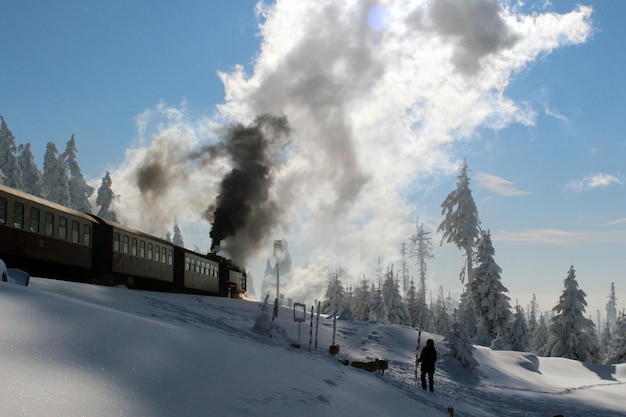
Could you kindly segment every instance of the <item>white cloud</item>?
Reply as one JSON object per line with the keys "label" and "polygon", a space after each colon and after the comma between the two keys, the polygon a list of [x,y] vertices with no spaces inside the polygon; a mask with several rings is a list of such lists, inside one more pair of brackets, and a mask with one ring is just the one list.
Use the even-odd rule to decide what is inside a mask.
{"label": "white cloud", "polygon": [[473,178],[479,186],[499,195],[506,196],[516,196],[530,194],[529,192],[520,190],[515,186],[515,183],[500,177],[482,172],[477,172]]}
{"label": "white cloud", "polygon": [[569,191],[580,192],[589,191],[598,188],[607,187],[613,184],[623,185],[623,181],[615,176],[608,174],[602,173],[593,175],[587,176],[580,180],[575,181],[571,181],[564,186],[564,190]]}
{"label": "white cloud", "polygon": [[547,106],[546,105],[544,112],[545,110],[545,114],[563,123],[564,126],[569,127],[570,123],[569,118],[555,110],[552,109]]}
{"label": "white cloud", "polygon": [[[539,57],[565,45],[585,42],[591,31],[591,8],[581,7],[563,15],[554,13],[524,15],[493,0],[445,0],[450,9],[444,13],[438,2],[408,1],[385,2],[385,25],[370,27],[367,17],[374,3],[360,0],[285,0],[260,8],[262,44],[250,75],[240,67],[220,75],[225,87],[225,100],[212,124],[235,120],[246,124],[259,114],[286,115],[293,130],[290,147],[284,151],[283,165],[275,168],[275,181],[270,196],[283,211],[283,221],[276,227],[287,240],[305,237],[311,246],[341,257],[344,263],[362,264],[380,255],[391,261],[396,254],[398,244],[412,223],[409,203],[402,200],[400,190],[416,178],[435,173],[454,173],[458,166],[451,156],[452,143],[469,138],[482,127],[500,129],[512,123],[533,124],[536,112],[525,103],[518,103],[504,94],[512,76]],[[180,155],[208,141],[202,127],[209,126],[158,108],[158,113],[170,116],[169,124],[155,126],[150,111],[137,119],[141,132],[153,132],[151,145],[129,152],[125,163],[113,177],[117,184],[127,180],[129,189],[122,193],[126,205],[135,205],[145,221],[152,218],[151,212],[165,208],[170,218],[181,217],[177,210],[202,210],[214,202],[216,186],[228,163],[203,168],[172,157],[165,162],[182,166],[174,170],[182,184],[172,183],[161,208],[142,198],[129,199],[139,191],[127,177],[145,160],[145,155],[167,148]],[[521,194],[511,182],[491,176],[489,182],[495,191],[508,195]],[[267,236],[267,249],[274,237]]]}

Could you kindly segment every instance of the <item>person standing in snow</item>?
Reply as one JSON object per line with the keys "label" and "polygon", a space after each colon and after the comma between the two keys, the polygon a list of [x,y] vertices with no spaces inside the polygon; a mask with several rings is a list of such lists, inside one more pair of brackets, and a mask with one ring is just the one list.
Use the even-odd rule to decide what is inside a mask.
{"label": "person standing in snow", "polygon": [[435,365],[437,358],[437,354],[435,348],[433,339],[427,339],[426,345],[422,351],[418,360],[421,364],[421,383],[424,390],[427,388],[426,383],[426,375],[428,375],[429,388],[431,392],[434,391],[433,383],[434,375]]}

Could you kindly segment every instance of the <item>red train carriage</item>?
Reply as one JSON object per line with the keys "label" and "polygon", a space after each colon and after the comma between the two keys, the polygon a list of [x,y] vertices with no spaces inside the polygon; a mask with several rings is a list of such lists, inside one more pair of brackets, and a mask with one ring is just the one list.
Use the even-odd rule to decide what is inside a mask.
{"label": "red train carriage", "polygon": [[0,185],[0,258],[4,259],[8,266],[28,270],[33,276],[54,277],[69,275],[80,281],[91,281],[95,278],[92,273],[92,240],[95,223],[93,218],[85,214],[11,188]]}
{"label": "red train carriage", "polygon": [[0,185],[0,257],[11,267],[25,269],[30,275],[110,285],[122,284],[129,287],[163,291],[190,292],[240,298],[246,290],[246,273],[232,264],[230,260],[213,254],[205,255],[177,246],[170,242],[98,217],[90,214],[85,214],[11,188]]}
{"label": "red train carriage", "polygon": [[182,287],[186,291],[216,295],[220,294],[219,265],[218,259],[212,259],[205,255],[176,246],[175,253],[175,261],[176,267],[175,276],[182,277],[181,281],[176,283],[178,288]]}
{"label": "red train carriage", "polygon": [[131,287],[161,290],[172,290],[174,286],[174,245],[170,242],[95,216],[91,216],[97,220],[94,233],[94,270],[99,276],[104,277],[109,281]]}

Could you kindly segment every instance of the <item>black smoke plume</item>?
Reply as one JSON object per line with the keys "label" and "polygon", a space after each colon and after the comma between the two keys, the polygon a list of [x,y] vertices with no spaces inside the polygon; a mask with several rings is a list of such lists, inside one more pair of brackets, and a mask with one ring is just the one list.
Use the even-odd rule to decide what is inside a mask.
{"label": "black smoke plume", "polygon": [[214,252],[223,247],[235,261],[245,264],[245,260],[261,245],[277,224],[280,216],[280,209],[270,194],[270,190],[276,169],[286,145],[290,130],[286,116],[278,117],[270,115],[263,115],[258,117],[248,127],[237,123],[227,131],[223,141],[220,145],[221,151],[225,151],[231,161],[232,170],[223,177],[215,204],[208,207],[205,215],[212,223],[210,234],[212,240],[211,251]]}

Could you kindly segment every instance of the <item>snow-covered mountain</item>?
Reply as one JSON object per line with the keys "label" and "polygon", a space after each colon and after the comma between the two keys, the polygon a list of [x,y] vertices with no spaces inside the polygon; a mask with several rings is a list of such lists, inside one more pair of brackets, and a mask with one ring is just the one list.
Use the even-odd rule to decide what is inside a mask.
{"label": "snow-covered mountain", "polygon": [[[260,303],[229,299],[149,292],[32,278],[28,287],[0,282],[0,319],[1,361],[0,415],[21,416],[224,416],[447,416],[446,408],[453,407],[457,416],[625,416],[626,365],[593,365],[560,358],[538,358],[531,354],[476,348],[475,357],[479,364],[479,376],[470,375],[446,355],[447,349],[439,335],[422,334],[422,343],[431,336],[439,353],[433,394],[415,386],[414,362],[417,332],[411,327],[338,320],[336,341],[341,347],[337,358],[327,354],[332,340],[332,321],[322,316],[319,323],[318,348],[309,350],[309,335],[317,332],[308,321],[298,325],[291,310],[280,307],[271,342],[267,336],[251,331],[261,312]],[[380,356],[389,361],[389,368],[383,375],[345,366],[338,359],[369,361]],[[299,341],[303,349],[289,346]]]}

